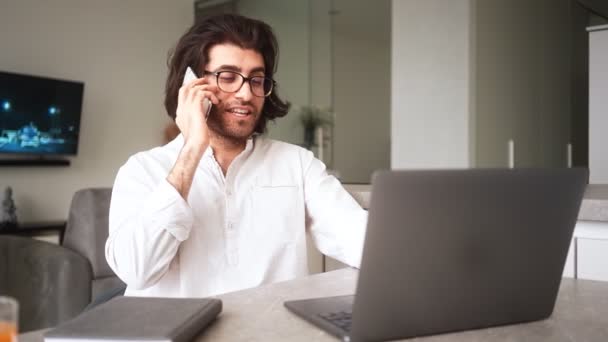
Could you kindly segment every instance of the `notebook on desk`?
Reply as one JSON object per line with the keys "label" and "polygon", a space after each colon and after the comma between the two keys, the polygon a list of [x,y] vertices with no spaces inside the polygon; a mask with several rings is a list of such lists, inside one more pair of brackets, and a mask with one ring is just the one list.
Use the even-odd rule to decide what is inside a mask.
{"label": "notebook on desk", "polygon": [[44,337],[44,342],[68,342],[101,341],[108,342],[145,341],[187,342],[191,340],[217,317],[222,308],[222,300],[209,298],[165,298],[127,297],[121,296],[86,311],[75,318],[46,333]]}
{"label": "notebook on desk", "polygon": [[338,337],[353,341],[379,341],[457,331],[544,319],[552,314],[564,265],[588,175],[586,169],[476,169],[472,170],[414,171],[383,171],[374,175],[364,251],[355,295],[289,301],[284,304],[289,310]]}

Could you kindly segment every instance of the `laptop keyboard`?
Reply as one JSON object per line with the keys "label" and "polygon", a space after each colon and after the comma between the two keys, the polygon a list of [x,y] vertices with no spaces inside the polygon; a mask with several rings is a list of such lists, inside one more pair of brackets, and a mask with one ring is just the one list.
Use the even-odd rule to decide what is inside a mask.
{"label": "laptop keyboard", "polygon": [[334,312],[326,313],[319,314],[320,317],[334,325],[339,327],[344,330],[348,332],[350,331],[352,322],[352,312],[342,311],[338,312]]}

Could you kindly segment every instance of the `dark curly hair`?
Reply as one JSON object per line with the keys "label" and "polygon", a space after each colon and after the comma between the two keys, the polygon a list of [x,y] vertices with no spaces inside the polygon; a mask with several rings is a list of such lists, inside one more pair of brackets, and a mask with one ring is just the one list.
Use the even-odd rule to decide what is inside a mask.
{"label": "dark curly hair", "polygon": [[[233,44],[241,48],[255,50],[263,56],[266,76],[272,78],[276,71],[278,60],[278,43],[271,27],[267,24],[261,21],[234,14],[223,14],[210,17],[192,26],[179,40],[177,44],[170,54],[167,63],[169,70],[166,82],[164,104],[168,115],[175,121],[179,89],[182,85],[186,69],[189,66],[200,73],[209,60],[209,51],[214,45],[228,43]],[[289,110],[290,104],[280,99],[275,86],[272,93],[267,97],[262,110],[262,114],[255,128],[255,132],[262,133],[266,132],[267,122],[276,118],[285,116]]]}

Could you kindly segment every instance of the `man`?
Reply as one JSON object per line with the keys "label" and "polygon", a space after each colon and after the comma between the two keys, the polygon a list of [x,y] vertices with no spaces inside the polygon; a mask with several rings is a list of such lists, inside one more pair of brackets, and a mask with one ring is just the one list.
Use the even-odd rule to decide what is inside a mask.
{"label": "man", "polygon": [[[182,134],[166,145],[133,155],[119,171],[114,184],[110,212],[110,231],[106,246],[106,257],[110,266],[127,285],[126,295],[203,297],[289,279],[308,274],[305,230],[310,230],[320,251],[353,266],[359,266],[367,215],[335,178],[326,173],[325,166],[308,151],[297,146],[270,140],[258,134],[265,132],[267,121],[286,115],[289,106],[278,97],[274,77],[279,46],[270,27],[262,22],[235,15],[220,15],[195,25],[180,39],[170,60],[165,103],[168,114],[174,119]],[[185,72],[189,65],[200,78],[182,85]],[[211,112],[206,116],[206,100],[212,103]]]}

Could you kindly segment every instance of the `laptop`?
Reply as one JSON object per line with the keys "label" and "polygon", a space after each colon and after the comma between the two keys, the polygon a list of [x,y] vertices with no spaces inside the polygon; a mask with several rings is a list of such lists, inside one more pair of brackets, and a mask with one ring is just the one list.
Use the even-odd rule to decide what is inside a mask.
{"label": "laptop", "polygon": [[570,242],[588,177],[587,169],[471,169],[466,170],[408,171],[382,171],[374,174],[364,250],[355,295],[287,301],[283,304],[292,312],[345,341],[380,341],[428,335],[540,320],[552,314]]}

